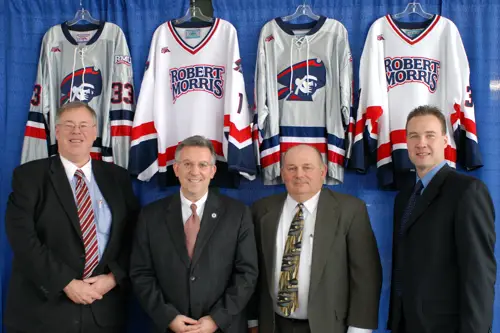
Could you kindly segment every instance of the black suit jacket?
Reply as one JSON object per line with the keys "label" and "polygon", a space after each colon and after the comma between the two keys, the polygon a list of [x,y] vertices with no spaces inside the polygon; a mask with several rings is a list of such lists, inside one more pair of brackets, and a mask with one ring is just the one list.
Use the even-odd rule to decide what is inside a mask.
{"label": "black suit jacket", "polygon": [[[74,304],[63,292],[63,288],[73,279],[82,279],[85,261],[85,254],[76,205],[70,184],[59,156],[30,162],[15,168],[12,184],[13,190],[9,198],[6,215],[6,229],[8,238],[14,254],[12,272],[4,317],[5,325],[20,331],[65,332],[80,319],[80,310],[83,305]],[[99,188],[110,208],[112,215],[112,221],[108,244],[98,265],[93,272],[93,276],[112,272],[119,284],[101,299],[90,306],[97,323],[103,326],[122,325],[125,317],[125,304],[130,239],[139,208],[137,201],[133,193],[130,179],[126,170],[113,164],[92,160],[92,171]]]}
{"label": "black suit jacket", "polygon": [[399,325],[403,310],[407,333],[487,333],[491,327],[496,273],[496,263],[494,255],[495,234],[494,221],[495,217],[493,204],[486,186],[479,180],[459,173],[446,165],[433,178],[418,200],[400,242],[398,236],[401,219],[411,193],[411,188],[401,191],[395,199],[394,218],[394,227],[393,266],[398,261],[402,268],[401,279],[403,292],[402,297],[397,296],[393,285],[388,326],[396,333],[400,332]]}
{"label": "black suit jacket", "polygon": [[181,209],[181,202],[179,193],[145,206],[140,215],[131,257],[130,275],[134,290],[142,306],[152,319],[159,332],[167,332],[169,323],[179,314],[186,315],[196,320],[209,314],[218,326],[219,332],[236,333],[246,332],[247,326],[246,315],[244,310],[254,290],[258,275],[257,255],[253,225],[249,208],[234,199],[210,191],[204,209],[192,261],[188,258]]}

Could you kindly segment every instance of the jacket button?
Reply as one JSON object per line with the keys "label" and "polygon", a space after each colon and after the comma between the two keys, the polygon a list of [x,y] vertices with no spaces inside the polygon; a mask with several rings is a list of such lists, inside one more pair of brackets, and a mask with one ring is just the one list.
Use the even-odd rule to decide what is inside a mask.
{"label": "jacket button", "polygon": [[195,276],[191,276],[190,279],[193,283],[196,279],[196,277]]}

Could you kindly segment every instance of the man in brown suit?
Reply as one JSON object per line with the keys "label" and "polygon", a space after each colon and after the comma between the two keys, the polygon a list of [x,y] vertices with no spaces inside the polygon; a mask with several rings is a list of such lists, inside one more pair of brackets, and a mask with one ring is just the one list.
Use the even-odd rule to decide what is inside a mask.
{"label": "man in brown suit", "polygon": [[[301,145],[289,149],[283,160],[281,174],[288,193],[278,194],[259,200],[252,207],[259,258],[260,275],[253,310],[258,322],[251,322],[249,326],[257,324],[259,333],[310,333],[368,333],[377,328],[379,303],[382,277],[380,259],[375,239],[364,202],[354,197],[322,188],[327,171],[319,152],[311,146]],[[255,327],[249,331],[258,331]]]}

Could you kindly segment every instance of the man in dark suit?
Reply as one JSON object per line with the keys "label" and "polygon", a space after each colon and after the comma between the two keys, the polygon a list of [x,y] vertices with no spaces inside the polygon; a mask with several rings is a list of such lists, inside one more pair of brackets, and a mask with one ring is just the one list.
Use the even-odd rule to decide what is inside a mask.
{"label": "man in dark suit", "polygon": [[325,333],[365,333],[377,328],[379,302],[382,278],[380,260],[376,242],[364,202],[352,196],[322,189],[327,170],[319,152],[311,146],[299,145],[288,150],[284,157],[281,174],[288,193],[274,195],[256,202],[252,209],[256,230],[257,247],[259,256],[260,272],[254,308],[258,322],[249,325],[258,324],[258,331],[264,333]]}
{"label": "man in dark suit", "polygon": [[142,306],[151,318],[158,332],[173,332],[210,333],[214,332],[235,333],[246,332],[247,323],[245,310],[247,303],[254,291],[258,275],[257,257],[254,232],[250,210],[240,202],[208,189],[210,181],[216,173],[214,148],[209,140],[199,136],[193,136],[180,143],[176,149],[174,171],[181,184],[180,192],[144,207],[140,215],[131,257],[130,274],[134,290]]}
{"label": "man in dark suit", "polygon": [[96,136],[96,112],[82,102],[71,102],[59,109],[56,118],[56,133],[59,155],[27,163],[15,169],[12,183],[13,191],[9,198],[6,216],[6,231],[14,255],[12,272],[4,317],[7,332],[63,332],[67,333],[96,332],[120,332],[124,325],[129,245],[139,206],[133,193],[130,179],[126,170],[116,165],[91,159],[90,151]]}
{"label": "man in dark suit", "polygon": [[393,274],[391,292],[391,301],[388,326],[394,333],[486,333],[491,331],[496,265],[494,254],[495,237],[494,218],[494,207],[487,188],[480,180],[459,173],[445,163],[445,149],[448,143],[446,132],[446,121],[441,111],[435,107],[421,106],[412,111],[408,116],[406,125],[408,153],[416,168],[417,180],[413,187],[400,191],[395,200],[393,246]]}

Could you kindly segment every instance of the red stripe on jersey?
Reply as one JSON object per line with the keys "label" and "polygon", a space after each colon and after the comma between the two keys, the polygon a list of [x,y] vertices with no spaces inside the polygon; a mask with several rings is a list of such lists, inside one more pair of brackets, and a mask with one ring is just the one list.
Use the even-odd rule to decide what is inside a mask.
{"label": "red stripe on jersey", "polygon": [[120,125],[116,126],[111,126],[111,135],[114,136],[130,136],[132,131],[132,126],[124,125]]}
{"label": "red stripe on jersey", "polygon": [[451,122],[453,127],[455,125],[457,121],[460,121],[461,125],[463,125],[466,131],[471,133],[475,135],[477,135],[477,130],[475,122],[473,120],[466,118],[464,113],[461,109],[459,104],[455,103],[454,108],[455,112],[450,115]]}
{"label": "red stripe on jersey", "polygon": [[280,161],[280,156],[281,152],[279,151],[278,151],[261,158],[261,164],[263,168],[265,168],[276,163],[279,163]]}
{"label": "red stripe on jersey", "polygon": [[178,37],[175,31],[171,21],[169,21],[167,25],[172,35],[179,45],[187,51],[193,55],[200,51],[210,40],[216,31],[219,24],[220,19],[216,18],[213,26],[211,30],[206,38],[202,44],[193,49],[189,48],[183,40]]}
{"label": "red stripe on jersey", "polygon": [[45,129],[28,126],[26,126],[25,132],[25,136],[34,138],[46,140],[47,138],[46,134]]}
{"label": "red stripe on jersey", "polygon": [[336,152],[329,150],[328,153],[328,161],[343,166],[344,164],[344,156],[341,155]]}
{"label": "red stripe on jersey", "polygon": [[413,45],[417,43],[423,39],[434,27],[437,23],[439,21],[440,17],[439,15],[436,15],[433,22],[419,37],[415,39],[411,39],[402,32],[397,26],[392,19],[390,15],[386,15],[386,18],[388,21],[393,30],[405,41],[411,45]]}
{"label": "red stripe on jersey", "polygon": [[378,121],[381,116],[382,116],[383,112],[383,110],[381,106],[371,106],[366,109],[366,113],[364,114],[363,115],[362,119],[357,121],[355,127],[355,133],[356,135],[364,133],[364,129],[367,124],[367,121],[370,121],[372,127],[371,132],[373,134],[378,134]]}
{"label": "red stripe on jersey", "polygon": [[456,149],[448,145],[445,149],[444,155],[445,159],[452,162],[456,162],[457,160],[457,154]]}
{"label": "red stripe on jersey", "polygon": [[97,160],[102,160],[102,155],[101,153],[91,152],[90,151],[90,155],[92,159]]}
{"label": "red stripe on jersey", "polygon": [[229,136],[233,137],[235,139],[240,143],[244,142],[252,138],[252,134],[250,125],[240,130],[237,128],[235,124],[230,121],[230,115],[224,115],[224,127],[229,127]]}
{"label": "red stripe on jersey", "polygon": [[143,136],[144,136],[157,133],[154,124],[154,122],[148,122],[132,128],[131,133],[131,140],[135,140]]}

